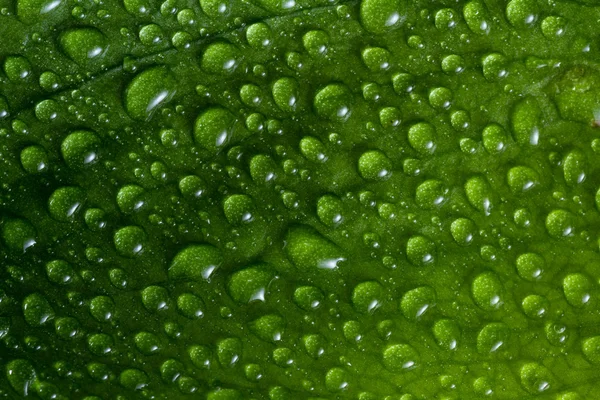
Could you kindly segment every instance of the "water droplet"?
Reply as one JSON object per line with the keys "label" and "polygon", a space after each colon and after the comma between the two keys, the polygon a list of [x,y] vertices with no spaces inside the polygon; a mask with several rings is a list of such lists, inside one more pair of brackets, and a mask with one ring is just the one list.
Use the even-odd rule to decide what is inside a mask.
{"label": "water droplet", "polygon": [[39,293],[35,293],[28,296],[23,300],[22,307],[23,313],[25,320],[30,326],[37,327],[41,326],[54,319],[55,313],[47,299]]}
{"label": "water droplet", "polygon": [[105,54],[108,48],[108,41],[104,35],[98,30],[94,28],[80,28],[69,30],[63,33],[60,38],[60,44],[66,55],[76,62],[83,65],[99,59]]}
{"label": "water droplet", "polygon": [[342,251],[334,244],[320,235],[319,233],[308,227],[300,226],[291,228],[288,232],[286,239],[286,245],[285,249],[288,256],[297,267],[302,270],[321,269],[332,270],[338,268],[338,263],[346,259],[343,255]]}
{"label": "water droplet", "polygon": [[400,308],[404,316],[409,320],[413,321],[422,319],[425,314],[436,304],[436,294],[434,289],[428,286],[423,286],[407,291],[402,298],[400,304]]}
{"label": "water droplet", "polygon": [[349,88],[342,84],[330,84],[318,91],[314,99],[314,104],[317,114],[321,117],[336,121],[345,121],[350,115],[353,98]]}
{"label": "water droplet", "polygon": [[202,113],[195,121],[194,130],[194,139],[205,148],[215,154],[220,151],[231,142],[234,135],[234,128],[235,118],[230,112],[223,108],[210,108]]}
{"label": "water droplet", "polygon": [[420,357],[416,350],[411,346],[407,344],[394,344],[386,347],[383,353],[383,364],[390,372],[403,372],[417,368],[420,364]]}
{"label": "water droplet", "polygon": [[565,237],[573,236],[575,232],[575,216],[568,211],[560,209],[556,209],[551,211],[546,218],[545,225],[548,232],[550,236],[557,239]]}
{"label": "water droplet", "polygon": [[56,220],[65,222],[73,220],[76,213],[80,210],[85,199],[85,194],[82,189],[75,187],[62,187],[53,192],[48,201],[48,209],[51,216]]}
{"label": "water droplet", "polygon": [[436,246],[431,240],[423,236],[413,236],[407,241],[406,254],[409,261],[414,265],[419,267],[423,267],[434,263],[436,256]]}
{"label": "water droplet", "polygon": [[77,169],[93,164],[98,158],[98,151],[100,147],[100,140],[94,132],[80,130],[82,131],[76,131],[68,135],[63,141],[61,145],[61,152],[64,160],[70,168]]}
{"label": "water droplet", "polygon": [[174,258],[169,269],[169,279],[195,281],[209,280],[214,271],[222,264],[223,258],[220,250],[210,245],[193,245],[187,247],[179,252]]}
{"label": "water droplet", "polygon": [[591,290],[592,288],[592,284],[590,280],[586,275],[579,273],[572,273],[564,277],[563,282],[563,288],[564,294],[568,302],[574,307],[582,307],[590,303],[592,296]]}
{"label": "water droplet", "polygon": [[140,120],[149,120],[156,111],[171,100],[174,96],[176,92],[177,83],[172,73],[165,67],[158,66],[151,68],[140,73],[129,83],[125,92],[125,104],[127,111],[132,118]]}
{"label": "water droplet", "polygon": [[501,282],[495,274],[491,272],[483,272],[474,279],[472,284],[471,291],[475,303],[484,310],[489,312],[498,310],[504,303],[504,290]]}
{"label": "water droplet", "polygon": [[249,303],[255,301],[260,301],[264,302],[268,287],[273,278],[273,274],[266,268],[266,265],[258,265],[235,272],[229,279],[228,288],[229,293],[234,300],[240,303]]}
{"label": "water droplet", "polygon": [[380,34],[399,27],[406,18],[405,11],[399,0],[362,0],[360,6],[360,20],[365,29],[373,33]]}
{"label": "water droplet", "polygon": [[375,181],[379,181],[387,179],[392,175],[392,163],[386,155],[380,151],[376,150],[372,150],[366,152],[361,155],[358,161],[358,170],[361,176],[365,179]]}
{"label": "water droplet", "polygon": [[143,229],[137,226],[126,226],[116,231],[114,235],[114,241],[115,247],[119,254],[126,257],[133,257],[138,256],[143,252],[147,240],[147,236]]}
{"label": "water droplet", "polygon": [[201,66],[206,72],[213,74],[230,74],[237,68],[241,60],[241,56],[239,50],[232,44],[221,42],[217,42],[209,45],[206,49],[202,57]]}

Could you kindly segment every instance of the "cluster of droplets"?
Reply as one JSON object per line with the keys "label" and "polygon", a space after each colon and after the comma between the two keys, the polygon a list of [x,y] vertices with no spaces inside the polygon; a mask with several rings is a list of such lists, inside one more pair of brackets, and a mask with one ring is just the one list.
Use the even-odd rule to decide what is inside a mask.
{"label": "cluster of droplets", "polygon": [[482,1],[474,0],[446,8],[394,0],[367,0],[357,3],[259,0],[251,2],[202,0],[190,7],[168,0],[159,5],[143,0],[126,0],[117,5],[46,1],[18,0],[15,9],[1,9],[0,23],[9,26],[11,43],[2,44],[0,87],[1,230],[0,339],[6,361],[0,384],[0,395],[101,400],[109,390],[118,395],[169,398],[204,395],[208,400],[326,398],[386,399],[447,398],[519,398],[548,394],[562,400],[591,397],[600,361],[598,322],[598,231],[600,198],[593,160],[600,150],[596,129],[600,76],[592,67],[592,33],[574,20],[596,21],[598,10],[581,17],[583,6],[510,0],[499,17]]}

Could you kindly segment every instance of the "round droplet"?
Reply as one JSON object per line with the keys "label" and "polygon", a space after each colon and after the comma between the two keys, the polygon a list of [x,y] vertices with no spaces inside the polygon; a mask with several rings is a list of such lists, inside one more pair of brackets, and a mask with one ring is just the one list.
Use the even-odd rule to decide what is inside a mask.
{"label": "round droplet", "polygon": [[536,171],[529,167],[523,166],[518,166],[510,169],[507,174],[507,181],[512,191],[516,194],[529,191],[529,190],[534,188],[540,184],[540,180],[539,175]]}
{"label": "round droplet", "polygon": [[189,293],[184,293],[179,296],[177,300],[177,307],[180,313],[186,317],[190,319],[195,319],[203,317],[205,308],[204,303],[201,298],[193,294]]}
{"label": "round droplet", "polygon": [[549,39],[554,39],[561,36],[565,33],[565,29],[566,25],[565,21],[562,17],[554,16],[549,16],[543,19],[541,24],[542,32],[545,37]]}
{"label": "round droplet", "polygon": [[386,107],[381,109],[379,113],[379,117],[381,125],[385,128],[391,128],[400,125],[401,119],[401,115],[399,110],[395,107]]}
{"label": "round droplet", "polygon": [[57,336],[64,340],[68,340],[72,339],[76,337],[80,331],[80,325],[78,321],[74,318],[70,317],[62,317],[56,319],[55,324],[55,329]]}
{"label": "round droplet", "polygon": [[48,209],[51,216],[56,220],[65,222],[73,220],[74,216],[82,207],[85,197],[83,190],[77,187],[62,187],[53,192],[48,201]]}
{"label": "round droplet", "polygon": [[36,244],[36,232],[33,226],[28,221],[20,219],[10,219],[5,222],[2,228],[2,236],[7,247],[12,251],[16,253],[24,253]]}
{"label": "round droplet", "polygon": [[429,102],[432,107],[438,109],[448,109],[451,105],[453,95],[451,90],[447,88],[443,87],[433,88],[429,93]]}
{"label": "round droplet", "polygon": [[142,27],[139,32],[139,36],[141,43],[147,46],[152,46],[162,44],[165,40],[165,35],[162,29],[159,25],[153,24],[149,24]]}
{"label": "round droplet", "polygon": [[336,226],[342,222],[344,218],[343,215],[343,204],[341,200],[336,196],[332,195],[325,195],[318,199],[317,206],[317,214],[321,222],[326,225],[332,227]]}
{"label": "round droplet", "polygon": [[592,283],[586,275],[579,273],[573,273],[566,276],[563,280],[563,289],[565,297],[569,303],[574,307],[582,307],[591,302]]}
{"label": "round droplet", "polygon": [[348,87],[342,84],[330,84],[319,91],[314,98],[314,104],[317,114],[321,117],[336,121],[344,121],[350,116],[353,97]]}
{"label": "round droplet", "polygon": [[443,71],[448,74],[457,74],[462,72],[465,68],[465,61],[461,56],[454,54],[443,57],[441,65]]}
{"label": "round droplet", "polygon": [[168,271],[170,279],[179,280],[196,281],[209,280],[212,274],[223,262],[223,257],[220,250],[210,245],[193,245],[187,247],[179,252],[174,258]]}
{"label": "round droplet", "polygon": [[575,216],[567,210],[557,209],[550,212],[546,218],[545,223],[546,228],[550,236],[557,239],[572,236],[574,235],[575,227]]}
{"label": "round droplet", "polygon": [[213,74],[230,74],[236,69],[240,62],[241,58],[240,52],[234,45],[223,42],[217,42],[209,45],[202,56],[201,67],[207,72]]}
{"label": "round droplet", "polygon": [[299,89],[298,82],[293,78],[285,77],[277,80],[272,87],[272,94],[276,105],[284,112],[293,112],[295,109],[298,101],[299,93],[298,95]]}
{"label": "round droplet", "polygon": [[246,38],[248,42],[253,48],[257,49],[261,49],[269,46],[273,41],[271,29],[266,24],[262,22],[258,22],[249,26],[246,31]]}
{"label": "round droplet", "polygon": [[37,374],[30,362],[23,359],[15,359],[6,363],[5,367],[6,371],[6,377],[10,385],[18,395],[24,397],[34,392],[33,388],[37,379]]}
{"label": "round droplet", "polygon": [[9,79],[14,82],[20,82],[26,80],[32,76],[33,72],[32,67],[29,61],[25,57],[19,56],[7,56],[4,62],[4,71]]}
{"label": "round droplet", "polygon": [[298,306],[306,311],[310,311],[316,309],[321,306],[324,300],[324,296],[322,292],[317,288],[312,286],[302,286],[295,289],[293,297],[294,301]]}
{"label": "round droplet", "polygon": [[542,318],[548,314],[549,306],[549,302],[545,297],[538,295],[529,295],[523,299],[522,303],[522,307],[525,314],[529,317],[533,319],[537,319]]}
{"label": "round droplet", "polygon": [[416,192],[416,201],[419,206],[425,209],[430,209],[438,207],[442,205],[446,199],[447,190],[441,181],[431,179],[424,182],[417,187]]}
{"label": "round droplet", "polygon": [[489,323],[482,328],[477,337],[477,349],[479,353],[487,355],[490,354],[499,354],[507,349],[510,336],[510,329],[503,323]]}
{"label": "round droplet", "polygon": [[33,174],[42,172],[48,169],[48,157],[46,152],[43,147],[35,145],[26,147],[22,150],[20,156],[21,164],[25,170],[29,173]]}
{"label": "round droplet", "polygon": [[361,176],[365,179],[375,181],[385,180],[391,176],[392,172],[392,163],[386,155],[380,151],[376,150],[372,150],[366,152],[361,155],[358,161],[358,169]]}
{"label": "round droplet", "polygon": [[485,34],[489,33],[491,27],[489,15],[482,2],[477,0],[473,0],[466,4],[463,9],[463,15],[466,22],[468,26],[471,31],[477,34]]}
{"label": "round droplet", "polygon": [[384,71],[390,68],[391,54],[386,50],[382,48],[378,47],[367,47],[361,53],[363,62],[366,66],[371,72],[375,72]]}
{"label": "round droplet", "polygon": [[127,369],[122,372],[119,377],[119,381],[122,386],[130,390],[134,391],[141,390],[148,386],[149,382],[148,376],[144,372],[140,370],[131,368],[132,369]]}
{"label": "round droplet", "polygon": [[455,321],[448,319],[437,320],[433,327],[433,332],[439,346],[445,349],[450,350],[455,350],[459,343],[461,335],[460,330],[458,325]]}
{"label": "round droplet", "polygon": [[154,67],[142,72],[135,77],[127,87],[125,91],[125,107],[132,118],[139,120],[149,120],[156,111],[167,103],[175,96],[177,85],[177,81],[171,72],[166,67]]}
{"label": "round droplet", "polygon": [[207,186],[205,182],[199,177],[194,175],[190,175],[183,178],[179,181],[179,189],[184,197],[188,199],[196,199],[201,197],[207,190]]}
{"label": "round droplet", "polygon": [[409,320],[415,321],[421,319],[436,303],[436,294],[434,289],[428,286],[423,286],[408,291],[403,296],[400,303],[400,308],[404,316]]}
{"label": "round droplet", "polygon": [[507,66],[508,63],[505,56],[501,54],[497,53],[492,53],[485,56],[482,60],[482,68],[483,74],[485,78],[491,81],[497,80],[505,77],[508,75],[508,71]]}
{"label": "round droplet", "polygon": [[476,277],[472,283],[471,292],[475,303],[485,311],[496,311],[504,304],[503,294],[503,287],[501,282],[495,274],[491,272],[483,272]]}
{"label": "round droplet", "polygon": [[536,100],[531,97],[527,97],[519,102],[514,108],[511,117],[514,138],[519,145],[530,145],[534,146],[538,145],[540,136],[539,120],[541,115],[541,110]]}
{"label": "round droplet", "polygon": [[26,322],[33,327],[38,327],[43,325],[50,321],[55,317],[55,313],[47,299],[37,292],[28,296],[23,300],[22,307],[24,317]]}
{"label": "round droplet", "polygon": [[106,322],[110,320],[113,316],[115,311],[115,305],[111,298],[107,296],[95,296],[90,302],[90,314],[99,322]]}
{"label": "round droplet", "polygon": [[194,345],[189,348],[188,352],[190,359],[194,365],[199,368],[205,369],[209,369],[211,365],[212,356],[209,348],[205,346],[199,345]]}
{"label": "round droplet", "polygon": [[517,271],[520,277],[526,280],[531,281],[535,281],[541,278],[544,272],[545,268],[545,262],[543,258],[539,255],[535,253],[524,253],[519,256],[516,261]]}
{"label": "round droplet", "polygon": [[338,263],[345,260],[342,250],[311,228],[304,226],[297,226],[290,228],[286,237],[286,245],[285,250],[288,256],[291,260],[299,269],[304,270],[320,269],[331,270],[338,268]]}
{"label": "round droplet", "polygon": [[582,350],[584,355],[591,363],[596,364],[600,364],[600,336],[595,336],[590,338],[584,339],[582,343]]}
{"label": "round droplet", "polygon": [[250,222],[253,220],[254,204],[251,198],[246,195],[232,195],[227,197],[223,204],[224,213],[229,223],[237,225]]}
{"label": "round droplet", "polygon": [[253,84],[246,84],[241,87],[240,92],[240,98],[244,104],[250,107],[255,107],[261,104],[264,98],[264,94],[260,87]]}
{"label": "round droplet", "polygon": [[349,385],[349,376],[347,372],[343,369],[338,367],[334,367],[327,372],[325,376],[325,385],[328,390],[332,392],[337,392],[347,390]]}
{"label": "round droplet", "polygon": [[121,211],[125,213],[130,213],[139,209],[144,205],[144,201],[142,198],[142,194],[144,193],[144,189],[139,186],[135,185],[126,185],[119,190],[117,194],[117,203]]}
{"label": "round droplet", "polygon": [[50,92],[58,90],[62,84],[61,79],[57,74],[51,71],[45,71],[40,75],[39,82],[40,85],[45,91]]}
{"label": "round droplet", "polygon": [[471,125],[471,120],[470,116],[468,112],[463,110],[457,110],[452,112],[450,117],[451,121],[451,124],[454,129],[463,131],[467,129]]}
{"label": "round droplet", "polygon": [[462,246],[466,246],[472,243],[473,239],[477,234],[477,228],[472,220],[465,218],[458,218],[452,222],[450,229],[452,236],[456,243]]}
{"label": "round droplet", "polygon": [[304,47],[311,56],[316,58],[323,55],[327,52],[327,48],[329,41],[329,37],[325,31],[319,30],[311,30],[304,34],[303,38],[303,43]]}
{"label": "round droplet", "polygon": [[568,153],[565,157],[562,164],[565,181],[570,185],[573,186],[580,184],[585,180],[586,176],[585,172],[587,165],[586,156],[581,152],[576,150]]}
{"label": "round droplet", "polygon": [[408,139],[411,146],[414,149],[421,155],[427,155],[432,154],[435,150],[435,128],[431,124],[424,122],[420,122],[410,127],[408,133]]}
{"label": "round droplet", "polygon": [[200,0],[200,4],[203,12],[211,18],[215,19],[222,18],[226,16],[230,13],[231,5],[230,1],[226,0]]}
{"label": "round droplet", "polygon": [[159,352],[161,347],[159,338],[155,335],[151,333],[147,332],[140,332],[135,335],[134,340],[136,346],[139,351],[146,355],[150,355],[155,354]]}
{"label": "round droplet", "polygon": [[47,99],[40,102],[35,106],[35,114],[37,119],[42,122],[51,122],[57,118],[60,107],[56,101],[51,99]]}
{"label": "round droplet", "polygon": [[273,314],[269,314],[261,317],[250,323],[250,328],[254,334],[264,341],[272,342],[276,342],[281,340],[285,327],[285,321],[281,316]]}
{"label": "round droplet", "polygon": [[310,335],[305,335],[302,339],[305,349],[309,356],[310,356],[314,359],[317,359],[325,353],[325,348],[327,343],[323,336],[319,334],[308,334]]}
{"label": "round droplet", "polygon": [[258,154],[251,159],[250,164],[250,174],[253,180],[257,183],[266,183],[274,181],[278,176],[276,164],[275,163],[270,156],[262,154]]}
{"label": "round droplet", "polygon": [[413,236],[407,241],[406,254],[409,261],[414,265],[419,267],[423,267],[434,263],[436,255],[436,246],[431,240],[423,236]]}
{"label": "round droplet", "polygon": [[223,108],[210,108],[202,113],[195,121],[194,130],[194,139],[205,148],[213,153],[217,153],[231,141],[233,134],[233,126],[235,122],[235,117],[227,110]]}
{"label": "round droplet", "polygon": [[356,310],[362,313],[372,313],[380,306],[383,300],[383,289],[381,285],[374,281],[369,281],[358,284],[354,289],[352,296],[352,302]]}
{"label": "round droplet", "polygon": [[114,235],[114,242],[116,250],[123,256],[128,257],[134,257],[139,255],[143,252],[145,244],[146,244],[147,236],[143,229],[137,226],[127,226],[116,231]]}
{"label": "round droplet", "polygon": [[458,19],[458,16],[455,11],[449,8],[444,8],[437,11],[435,15],[435,24],[436,28],[442,31],[445,31],[456,27]]}
{"label": "round droplet", "polygon": [[492,124],[485,127],[482,134],[483,141],[484,147],[488,153],[492,154],[496,154],[502,152],[506,148],[507,144],[507,138],[504,129],[500,126],[496,124]]}
{"label": "round droplet", "polygon": [[264,266],[254,266],[236,272],[229,277],[228,288],[229,293],[234,300],[243,304],[255,301],[265,301],[265,297],[268,286],[273,278],[273,274]]}
{"label": "round droplet", "polygon": [[521,384],[525,390],[531,394],[536,395],[547,391],[554,387],[554,378],[547,368],[535,362],[531,362],[522,366],[520,370],[520,376]]}
{"label": "round droplet", "polygon": [[90,230],[95,231],[99,231],[105,228],[107,224],[106,217],[106,213],[102,209],[96,208],[91,208],[86,210],[84,217],[86,224]]}
{"label": "round droplet", "polygon": [[217,343],[217,347],[216,351],[217,357],[221,365],[225,367],[232,367],[236,365],[240,360],[242,356],[242,352],[243,348],[241,340],[237,338],[227,338],[221,340]]}
{"label": "round droplet", "polygon": [[464,186],[467,198],[472,206],[478,210],[485,213],[485,215],[489,215],[492,208],[492,192],[486,179],[481,176],[476,176],[469,179]]}
{"label": "round droplet", "polygon": [[142,302],[144,306],[148,311],[153,312],[164,310],[168,309],[169,295],[166,289],[160,286],[148,286],[142,290],[141,294]]}
{"label": "round droplet", "polygon": [[102,57],[108,49],[108,40],[100,31],[94,28],[79,28],[69,30],[62,34],[60,38],[60,44],[66,55],[78,63],[84,65],[89,62],[94,61]]}
{"label": "round droplet", "polygon": [[405,4],[399,0],[363,0],[360,5],[360,20],[365,29],[373,33],[380,34],[399,27],[406,18],[405,11]]}
{"label": "round droplet", "polygon": [[301,139],[300,144],[300,150],[303,155],[309,160],[315,162],[323,162],[327,161],[328,157],[325,152],[325,147],[322,142],[318,139],[314,137],[310,136],[306,136]]}
{"label": "round droplet", "polygon": [[549,321],[545,326],[544,330],[547,338],[549,342],[555,346],[564,346],[567,342],[570,336],[570,330],[564,325],[560,323]]}
{"label": "round droplet", "polygon": [[63,141],[61,145],[61,152],[64,160],[70,168],[77,169],[93,164],[98,158],[98,151],[100,147],[100,140],[95,133],[88,131],[75,131],[67,136]]}
{"label": "round droplet", "polygon": [[407,344],[394,344],[386,347],[383,353],[383,363],[386,368],[392,372],[402,372],[414,369],[419,366],[420,358],[416,350],[411,346]]}
{"label": "round droplet", "polygon": [[507,18],[512,25],[517,28],[526,28],[532,26],[537,20],[539,9],[535,1],[531,0],[510,0],[506,7],[506,14]]}
{"label": "round droplet", "polygon": [[55,284],[64,285],[72,282],[74,275],[74,271],[71,265],[67,262],[63,260],[54,260],[46,263],[46,272],[49,280]]}
{"label": "round droplet", "polygon": [[412,92],[414,88],[414,81],[413,77],[409,74],[405,73],[398,73],[393,75],[392,81],[393,87],[395,92],[400,95]]}

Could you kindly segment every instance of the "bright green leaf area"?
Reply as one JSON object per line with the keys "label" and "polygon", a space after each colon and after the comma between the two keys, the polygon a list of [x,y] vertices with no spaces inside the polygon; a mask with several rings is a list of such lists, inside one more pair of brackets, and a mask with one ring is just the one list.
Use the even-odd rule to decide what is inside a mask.
{"label": "bright green leaf area", "polygon": [[157,399],[260,400],[356,399],[361,400],[600,399],[600,44],[598,40],[599,3],[594,0],[155,0],[0,0],[0,398],[99,400]]}

